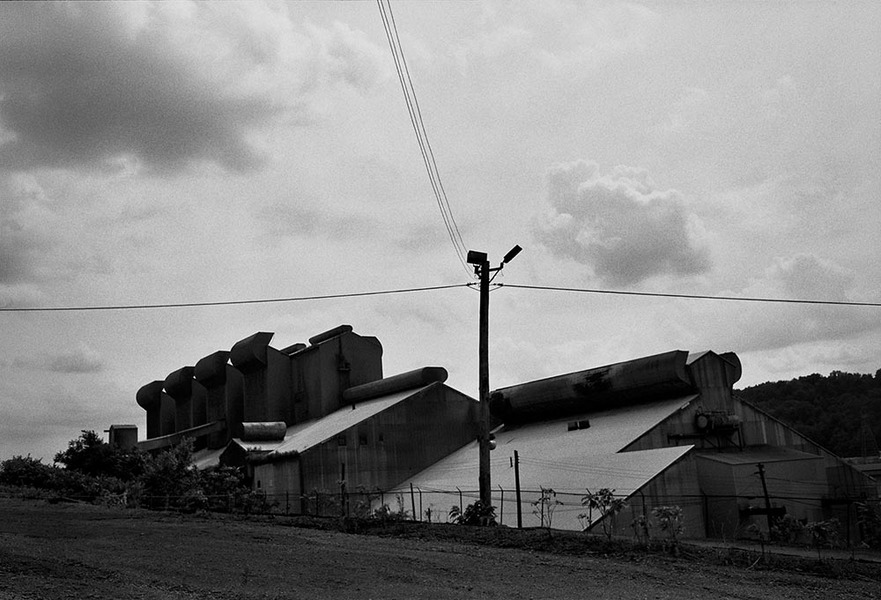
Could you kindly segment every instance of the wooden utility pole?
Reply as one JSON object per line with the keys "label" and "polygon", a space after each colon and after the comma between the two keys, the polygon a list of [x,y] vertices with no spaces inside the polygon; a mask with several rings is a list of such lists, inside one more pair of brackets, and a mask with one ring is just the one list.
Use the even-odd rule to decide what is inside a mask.
{"label": "wooden utility pole", "polygon": [[490,271],[489,263],[484,254],[484,259],[475,268],[479,277],[479,408],[480,415],[478,433],[479,457],[479,496],[484,508],[491,505],[490,442],[489,381],[489,276]]}
{"label": "wooden utility pole", "polygon": [[479,280],[479,388],[478,392],[479,408],[478,438],[479,456],[479,491],[480,501],[485,508],[492,505],[491,494],[490,453],[491,448],[490,437],[489,384],[489,286],[491,281],[490,274],[498,272],[521,251],[521,246],[515,245],[505,256],[498,267],[491,269],[486,252],[468,251],[467,262],[473,265]]}

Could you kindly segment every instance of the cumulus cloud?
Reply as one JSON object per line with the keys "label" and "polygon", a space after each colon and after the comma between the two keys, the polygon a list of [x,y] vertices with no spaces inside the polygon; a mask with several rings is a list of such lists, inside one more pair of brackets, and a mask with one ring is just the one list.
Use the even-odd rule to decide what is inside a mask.
{"label": "cumulus cloud", "polygon": [[104,359],[96,352],[87,347],[83,347],[76,350],[56,354],[50,357],[46,366],[47,370],[54,372],[71,374],[82,373],[96,373],[104,370]]}
{"label": "cumulus cloud", "polygon": [[12,367],[23,369],[65,374],[79,374],[98,373],[104,370],[105,364],[103,357],[98,353],[87,346],[81,345],[80,347],[59,352],[51,352],[40,356],[18,357],[9,362]]}
{"label": "cumulus cloud", "polygon": [[303,120],[310,94],[319,86],[338,81],[354,86],[369,86],[377,79],[379,50],[371,47],[360,33],[338,25],[329,32],[314,26],[296,28],[282,4],[276,7],[253,3],[5,3],[0,10],[0,160],[6,169],[23,170],[37,167],[108,169],[134,165],[161,172],[176,171],[193,162],[208,161],[237,172],[255,168],[262,159],[250,140],[255,132],[287,115]]}
{"label": "cumulus cloud", "polygon": [[853,286],[855,279],[855,275],[832,262],[807,253],[801,253],[790,257],[777,258],[774,263],[766,272],[766,278],[781,287],[786,297],[812,299],[847,300],[844,296]]}
{"label": "cumulus cloud", "polygon": [[[827,344],[838,348],[844,342],[854,343],[871,332],[877,332],[881,326],[874,311],[857,307],[796,303],[739,303],[723,307],[710,305],[689,308],[687,319],[688,325],[680,334],[684,338],[712,340],[712,344],[722,343],[740,351],[775,351],[788,348],[799,348],[804,344]],[[777,258],[760,274],[739,290],[725,293],[736,296],[773,298],[842,301],[850,300],[856,281],[855,274],[831,261],[814,254],[801,253]],[[703,346],[707,342],[694,342]]]}
{"label": "cumulus cloud", "polygon": [[362,237],[372,230],[369,217],[362,215],[354,215],[349,212],[342,214],[335,213],[327,207],[312,208],[293,201],[281,200],[267,203],[256,212],[256,217],[274,238],[299,237],[316,237],[336,239],[348,239]]}
{"label": "cumulus cloud", "polygon": [[707,272],[711,266],[709,251],[702,241],[703,229],[698,217],[687,210],[682,195],[675,190],[658,190],[646,171],[626,166],[617,167],[603,175],[595,162],[579,161],[554,167],[548,173],[548,195],[552,210],[533,228],[536,238],[558,256],[569,258],[592,267],[596,276],[610,284],[627,286],[637,284],[651,277],[663,275],[688,276]]}
{"label": "cumulus cloud", "polygon": [[475,17],[476,29],[474,34],[458,43],[453,51],[463,72],[472,67],[487,67],[500,61],[515,62],[518,72],[528,64],[543,71],[578,77],[621,56],[642,50],[659,21],[658,14],[646,7],[630,3],[619,3],[600,5],[576,1],[564,0],[552,2],[532,3],[480,2],[480,13]]}
{"label": "cumulus cloud", "polygon": [[0,177],[0,293],[5,289],[12,296],[19,296],[9,292],[14,288],[20,289],[35,277],[40,258],[49,243],[43,231],[45,224],[51,220],[52,216],[42,188],[30,177],[19,175],[5,178]]}

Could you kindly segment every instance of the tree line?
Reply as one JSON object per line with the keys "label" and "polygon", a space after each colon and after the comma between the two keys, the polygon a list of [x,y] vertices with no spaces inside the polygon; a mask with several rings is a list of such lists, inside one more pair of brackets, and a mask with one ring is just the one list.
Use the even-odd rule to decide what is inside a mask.
{"label": "tree line", "polygon": [[123,450],[107,443],[94,431],[84,429],[78,438],[69,442],[67,449],[56,454],[52,466],[29,456],[15,456],[0,463],[0,485],[15,487],[18,491],[27,490],[33,495],[51,500],[68,500],[156,508],[191,510],[241,511],[247,512],[264,510],[265,496],[251,489],[242,468],[218,467],[201,470],[194,467],[192,440],[186,439],[183,443],[154,454],[131,450]]}
{"label": "tree line", "polygon": [[843,457],[879,456],[878,440],[881,440],[881,369],[873,375],[833,371],[827,376],[812,374],[787,381],[767,382],[735,391],[737,395],[786,423],[818,444]]}

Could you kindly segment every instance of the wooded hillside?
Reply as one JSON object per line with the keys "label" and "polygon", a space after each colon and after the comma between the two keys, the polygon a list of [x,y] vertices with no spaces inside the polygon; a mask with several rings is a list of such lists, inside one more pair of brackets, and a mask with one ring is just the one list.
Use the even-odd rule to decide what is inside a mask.
{"label": "wooded hillside", "polygon": [[769,382],[735,391],[736,395],[754,404],[793,427],[817,443],[843,457],[857,457],[865,454],[878,456],[878,444],[881,439],[881,369],[873,375],[834,371],[827,376],[814,374],[787,381]]}

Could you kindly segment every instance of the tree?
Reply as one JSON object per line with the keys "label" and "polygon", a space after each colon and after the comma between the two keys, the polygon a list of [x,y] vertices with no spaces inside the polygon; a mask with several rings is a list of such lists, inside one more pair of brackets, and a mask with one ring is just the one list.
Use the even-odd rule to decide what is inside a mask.
{"label": "tree", "polygon": [[91,430],[82,430],[80,437],[69,442],[68,447],[65,451],[57,453],[54,458],[55,462],[64,465],[66,469],[93,476],[105,476],[114,477],[124,481],[129,481],[140,475],[143,469],[144,458],[137,450],[125,451],[104,442],[96,432]]}
{"label": "tree", "polygon": [[738,390],[738,395],[785,422],[804,435],[840,456],[861,456],[865,450],[874,455],[877,451],[877,441],[881,441],[881,378],[878,371],[875,376],[834,371],[827,376],[814,374],[787,381],[769,382]]}
{"label": "tree", "polygon": [[149,506],[163,505],[170,507],[190,509],[201,508],[207,504],[207,499],[202,488],[201,476],[192,461],[193,443],[192,438],[185,438],[181,443],[155,455],[148,456],[144,462],[143,472],[139,478],[141,496],[146,500]]}

